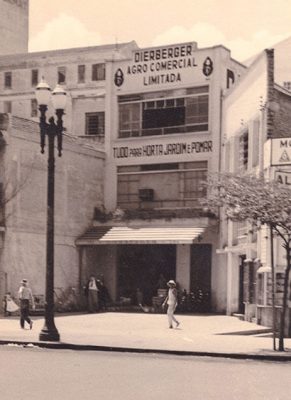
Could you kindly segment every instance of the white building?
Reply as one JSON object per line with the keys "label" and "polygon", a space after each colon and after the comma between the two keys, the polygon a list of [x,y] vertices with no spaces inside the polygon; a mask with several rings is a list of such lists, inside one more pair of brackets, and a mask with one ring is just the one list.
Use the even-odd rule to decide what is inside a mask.
{"label": "white building", "polygon": [[[238,174],[263,174],[269,179],[282,178],[288,184],[287,174],[291,172],[289,166],[282,162],[277,168],[272,166],[270,154],[268,150],[270,141],[276,138],[290,138],[290,130],[291,92],[276,83],[276,79],[282,84],[284,80],[291,76],[291,69],[286,56],[282,59],[281,44],[277,53],[277,48],[263,51],[249,67],[247,72],[236,86],[224,96],[223,105],[223,125],[222,170]],[[257,231],[247,223],[237,223],[225,220],[221,224],[221,236],[220,247],[217,252],[227,265],[227,314],[237,313],[244,314],[245,318],[250,321],[254,319],[263,325],[272,326],[271,273],[271,255],[270,232],[264,225]],[[276,275],[276,303],[279,308],[282,303],[282,281],[286,264],[286,260],[283,249],[279,240],[274,238],[274,251]],[[278,168],[282,173],[276,175]],[[285,78],[281,73],[285,69]],[[289,49],[291,43],[289,39]]]}
{"label": "white building", "polygon": [[156,293],[158,279],[161,273],[168,279],[176,279],[181,290],[196,292],[202,291],[207,299],[204,310],[224,311],[226,306],[225,285],[225,264],[220,263],[215,251],[218,241],[218,229],[215,221],[203,212],[198,199],[205,195],[201,184],[208,171],[216,171],[220,168],[221,124],[221,94],[245,72],[245,68],[231,58],[229,50],[221,46],[199,49],[196,42],[161,47],[132,50],[132,54],[124,60],[108,60],[107,67],[105,122],[105,149],[107,157],[105,173],[105,199],[104,210],[99,210],[92,228],[76,241],[82,252],[82,269],[104,275],[106,281],[110,275],[115,277],[114,298],[132,298],[137,287],[143,291],[145,302],[150,304]]}

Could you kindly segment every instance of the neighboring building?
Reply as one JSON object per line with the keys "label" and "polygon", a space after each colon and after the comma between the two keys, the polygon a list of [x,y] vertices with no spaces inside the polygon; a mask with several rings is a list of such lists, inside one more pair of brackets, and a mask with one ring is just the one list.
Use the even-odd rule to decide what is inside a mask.
{"label": "neighboring building", "polygon": [[115,280],[114,299],[133,298],[138,287],[143,293],[145,303],[150,304],[157,291],[157,285],[161,273],[166,279],[176,279],[180,289],[197,293],[201,290],[208,300],[208,310],[225,312],[226,300],[225,294],[226,274],[224,262],[220,262],[215,250],[218,245],[218,228],[216,222],[203,212],[198,199],[205,195],[202,183],[209,171],[218,171],[220,166],[221,128],[221,94],[235,82],[245,71],[245,67],[231,58],[229,50],[221,46],[199,49],[195,42],[145,49],[133,49],[131,55],[125,60],[111,60],[107,62],[107,72],[105,108],[105,149],[107,157],[105,175],[105,198],[104,209],[96,210],[95,222],[89,231],[77,240],[82,256],[83,281],[87,277],[88,271],[104,275],[105,281],[110,278]]}
{"label": "neighboring building", "polygon": [[0,55],[8,54],[23,53],[28,52],[28,27],[29,5],[29,0],[0,0],[0,15],[1,19],[0,28],[0,35],[1,39],[0,44]]}
{"label": "neighboring building", "polygon": [[[47,145],[43,156],[40,152],[40,139],[38,123],[17,117],[10,117],[7,128],[5,115],[0,114],[0,166],[1,170],[0,181],[0,212],[0,266],[0,293],[1,299],[8,290],[15,297],[21,280],[27,277],[35,295],[44,295],[45,290],[47,198]],[[79,254],[74,241],[91,223],[94,213],[94,208],[103,204],[104,167],[105,157],[104,151],[101,147],[85,145],[81,140],[65,134],[63,145],[63,154],[61,158],[56,158],[55,177],[55,289],[56,295],[63,297],[71,287],[75,289],[76,299],[80,300]]]}
{"label": "neighboring building", "polygon": [[74,136],[84,137],[91,142],[103,142],[105,125],[105,99],[106,59],[128,57],[132,49],[138,47],[134,41],[126,44],[97,46],[81,48],[9,55],[0,57],[0,112],[12,114],[19,117],[38,120],[38,113],[35,95],[35,88],[43,77],[53,90],[57,83],[61,85],[67,90],[68,98],[64,123],[67,131]]}
{"label": "neighboring building", "polygon": [[[274,179],[276,172],[276,168],[271,166],[271,160],[266,145],[272,138],[290,137],[291,115],[291,93],[275,82],[274,64],[278,68],[283,61],[281,57],[276,63],[276,47],[275,50],[267,50],[261,53],[250,66],[247,72],[233,89],[223,97],[223,155],[222,170],[234,173],[241,173],[263,174],[270,179]],[[239,313],[244,314],[245,318],[250,321],[254,319],[263,325],[272,326],[271,293],[270,235],[267,228],[263,226],[257,232],[247,223],[237,223],[229,221],[223,221],[220,226],[221,234],[219,253],[221,258],[227,266],[227,314]],[[276,296],[278,307],[282,302],[282,281],[286,260],[284,256],[284,251],[278,238],[275,238]],[[290,167],[283,166],[279,169],[286,174],[291,172]],[[288,330],[290,335],[290,320]]]}

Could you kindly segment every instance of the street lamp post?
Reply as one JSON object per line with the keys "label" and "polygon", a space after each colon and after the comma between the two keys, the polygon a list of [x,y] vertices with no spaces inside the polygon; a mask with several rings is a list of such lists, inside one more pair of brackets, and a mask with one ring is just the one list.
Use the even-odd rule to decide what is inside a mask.
{"label": "street lamp post", "polygon": [[[66,93],[61,86],[57,85],[52,94],[50,87],[43,79],[36,88],[35,93],[39,108],[40,114],[40,137],[41,153],[44,154],[45,141],[45,137],[48,136],[48,165],[47,188],[47,221],[46,244],[46,280],[45,303],[45,321],[44,326],[41,331],[39,337],[40,341],[60,341],[60,336],[54,322],[54,186],[55,167],[54,148],[55,137],[57,137],[58,156],[62,156],[62,145],[63,123],[62,119],[64,112],[66,101]],[[56,112],[57,120],[56,124],[53,117],[50,118],[48,124],[46,120],[46,113],[50,99]]]}

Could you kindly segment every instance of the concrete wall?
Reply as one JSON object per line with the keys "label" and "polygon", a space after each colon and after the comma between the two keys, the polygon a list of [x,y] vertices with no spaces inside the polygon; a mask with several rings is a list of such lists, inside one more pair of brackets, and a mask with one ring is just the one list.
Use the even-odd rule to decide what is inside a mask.
{"label": "concrete wall", "polygon": [[28,51],[28,22],[29,4],[29,0],[0,0],[0,16],[1,20],[0,27],[0,35],[1,39],[0,44],[0,55],[7,54],[24,53]]}
{"label": "concrete wall", "polygon": [[[11,198],[6,207],[6,217],[1,259],[1,267],[2,276],[5,281],[1,286],[15,294],[21,279],[25,277],[29,280],[34,293],[43,294],[45,285],[46,247],[46,231],[47,147],[44,155],[40,154],[38,127],[34,123],[17,118],[13,118],[9,131],[5,133],[6,146],[4,156],[5,168],[6,194],[7,198],[12,194]],[[63,157],[56,158],[55,181],[55,287],[65,289],[69,287],[78,287],[79,281],[79,257],[78,250],[75,245],[75,239],[82,234],[91,223],[94,212],[94,207],[99,207],[103,202],[103,173],[104,153],[96,149],[87,147],[77,140],[66,136],[64,140]]]}
{"label": "concrete wall", "polygon": [[239,84],[234,86],[232,90],[225,96],[223,104],[223,134],[225,139],[228,139],[232,136],[236,135],[241,128],[251,120],[257,118],[260,112],[261,107],[264,105],[267,99],[267,71],[266,64],[267,60],[264,52],[262,53],[251,66],[247,74],[240,79]]}

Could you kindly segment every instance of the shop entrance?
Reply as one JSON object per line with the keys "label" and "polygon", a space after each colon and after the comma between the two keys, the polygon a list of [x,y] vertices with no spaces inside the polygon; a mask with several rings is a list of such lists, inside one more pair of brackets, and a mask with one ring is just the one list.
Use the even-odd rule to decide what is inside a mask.
{"label": "shop entrance", "polygon": [[190,289],[194,296],[195,307],[195,311],[204,312],[210,312],[211,302],[210,296],[211,292],[211,262],[212,246],[209,244],[193,244],[191,247],[191,264],[190,285]]}
{"label": "shop entrance", "polygon": [[239,296],[238,313],[243,314],[244,314],[245,310],[245,290],[247,274],[246,275],[246,270],[244,262],[246,258],[246,255],[242,255],[240,256],[239,275]]}
{"label": "shop entrance", "polygon": [[176,271],[176,245],[122,245],[118,247],[118,295],[124,297],[132,299],[132,304],[137,303],[136,294],[138,287],[143,294],[143,304],[151,305],[152,297],[157,295],[157,291],[159,284],[159,280],[161,273],[165,278],[165,280],[175,279]]}

